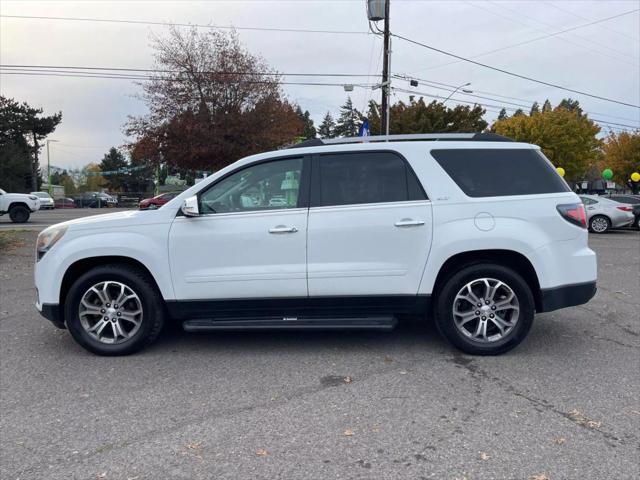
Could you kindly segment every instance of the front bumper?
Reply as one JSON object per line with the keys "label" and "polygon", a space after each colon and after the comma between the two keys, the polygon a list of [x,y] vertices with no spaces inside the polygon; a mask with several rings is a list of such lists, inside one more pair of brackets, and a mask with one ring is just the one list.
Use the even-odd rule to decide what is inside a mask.
{"label": "front bumper", "polygon": [[41,315],[53,323],[57,328],[64,329],[66,328],[64,322],[64,320],[61,309],[59,304],[46,304],[38,305],[36,302],[36,307]]}
{"label": "front bumper", "polygon": [[588,302],[596,294],[596,281],[577,284],[567,285],[541,290],[541,309],[538,313],[543,312],[547,312],[559,309],[583,304]]}

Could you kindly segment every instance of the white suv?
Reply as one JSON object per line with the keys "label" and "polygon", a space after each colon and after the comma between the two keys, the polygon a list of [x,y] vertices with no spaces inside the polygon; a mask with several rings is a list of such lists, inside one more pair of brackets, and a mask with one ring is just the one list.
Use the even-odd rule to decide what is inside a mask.
{"label": "white suv", "polygon": [[36,212],[40,207],[40,201],[38,197],[34,195],[21,194],[17,193],[8,193],[2,189],[0,189],[0,216],[8,213],[12,222],[17,223],[24,223],[29,220],[31,213]]}
{"label": "white suv", "polygon": [[84,218],[52,226],[38,236],[35,275],[38,309],[59,328],[66,326],[81,346],[100,355],[130,354],[156,339],[166,318],[181,322],[186,331],[277,329],[392,329],[400,317],[433,317],[441,333],[459,349],[472,354],[499,354],[516,346],[527,336],[535,313],[586,303],[596,291],[596,254],[588,248],[584,206],[537,147],[490,134],[395,136],[310,141],[294,148],[247,157],[223,169],[153,211],[130,211]]}

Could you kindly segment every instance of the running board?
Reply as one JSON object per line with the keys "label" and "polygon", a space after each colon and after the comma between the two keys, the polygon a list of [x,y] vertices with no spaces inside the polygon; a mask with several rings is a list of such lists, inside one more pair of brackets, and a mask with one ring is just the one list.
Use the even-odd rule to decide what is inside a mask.
{"label": "running board", "polygon": [[187,320],[183,322],[183,329],[188,332],[225,331],[256,330],[354,330],[358,329],[390,331],[397,325],[397,318],[390,316],[378,316],[374,317],[348,318],[294,318],[290,317],[282,318],[262,318],[218,319],[199,319]]}

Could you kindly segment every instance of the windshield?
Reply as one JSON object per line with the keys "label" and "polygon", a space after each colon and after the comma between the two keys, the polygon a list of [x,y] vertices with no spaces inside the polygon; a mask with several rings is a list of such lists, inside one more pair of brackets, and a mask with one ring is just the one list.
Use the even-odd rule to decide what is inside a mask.
{"label": "windshield", "polygon": [[37,196],[41,198],[49,198],[49,194],[46,192],[32,192],[32,194]]}

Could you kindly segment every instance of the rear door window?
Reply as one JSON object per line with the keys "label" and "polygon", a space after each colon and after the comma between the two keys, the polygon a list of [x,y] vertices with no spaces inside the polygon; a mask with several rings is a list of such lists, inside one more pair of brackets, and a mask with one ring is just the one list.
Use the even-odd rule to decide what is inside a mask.
{"label": "rear door window", "polygon": [[317,169],[312,196],[314,206],[331,206],[394,202],[414,200],[425,200],[426,196],[414,173],[408,166],[402,157],[392,152],[364,152],[360,153],[346,153],[324,154],[319,156]]}
{"label": "rear door window", "polygon": [[522,195],[566,192],[570,190],[566,183],[557,173],[554,168],[539,150],[532,149],[433,149],[431,154],[437,162],[456,183],[468,197],[484,197]]}

